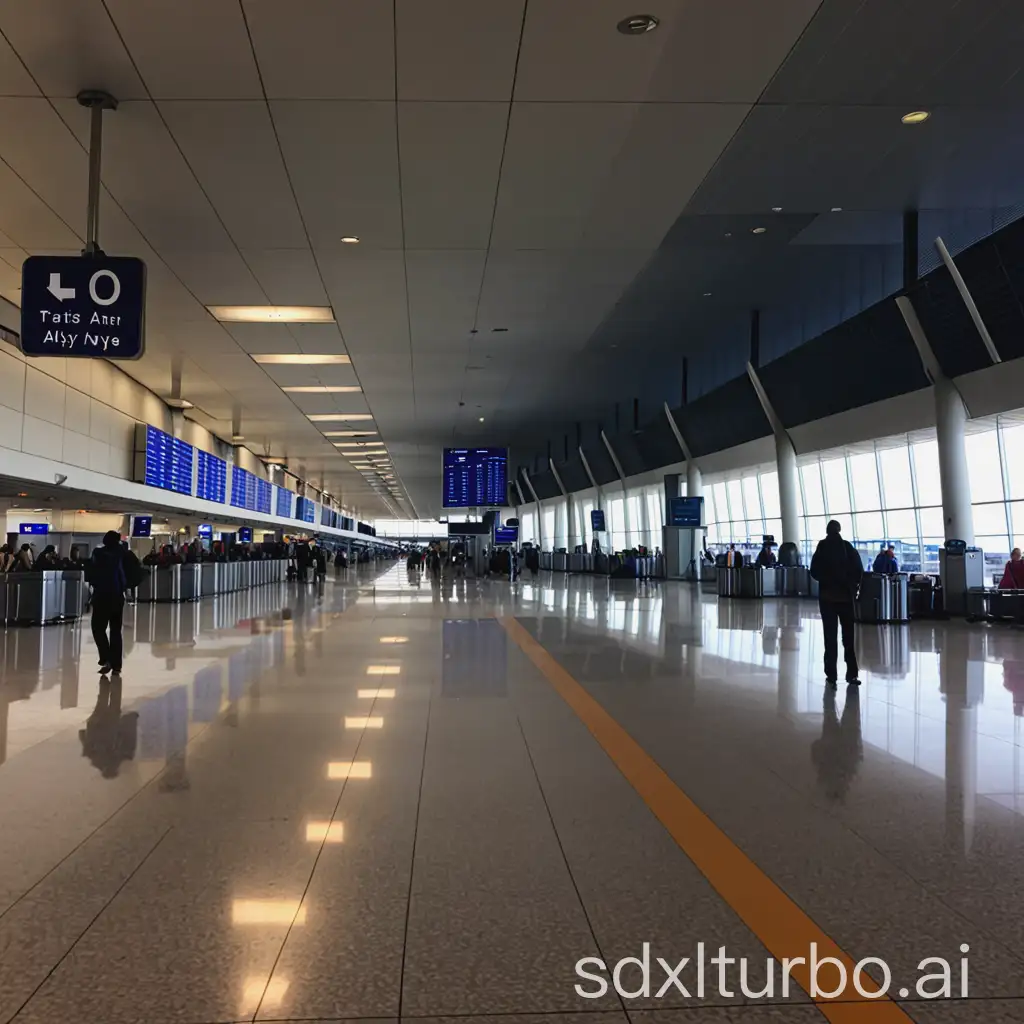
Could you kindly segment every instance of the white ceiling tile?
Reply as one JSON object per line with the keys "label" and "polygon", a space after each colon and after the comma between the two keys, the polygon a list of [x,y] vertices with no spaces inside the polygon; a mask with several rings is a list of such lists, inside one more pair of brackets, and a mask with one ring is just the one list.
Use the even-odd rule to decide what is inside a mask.
{"label": "white ceiling tile", "polygon": [[[105,117],[103,143],[103,183],[154,248],[233,250],[234,246],[163,122],[154,104],[147,102],[121,103],[117,111]],[[85,146],[89,136],[89,113],[72,100],[60,100],[54,105]]]}
{"label": "white ceiling tile", "polygon": [[435,338],[441,344],[453,342],[464,344],[474,323],[474,316],[482,282],[486,255],[485,251],[460,250],[435,252],[418,250],[407,253],[409,307],[413,339],[418,343]]}
{"label": "white ceiling tile", "polygon": [[399,250],[375,250],[352,246],[336,253],[318,253],[319,261],[333,309],[347,347],[355,361],[366,355],[370,358],[383,348],[408,348],[408,324],[403,253]]}
{"label": "white ceiling tile", "polygon": [[504,0],[500,3],[481,3],[477,0],[396,0],[397,83],[399,99],[431,100],[510,100],[523,17],[524,0]]}
{"label": "white ceiling tile", "polygon": [[627,139],[640,105],[623,103],[515,103],[513,108],[499,191],[493,245],[504,248],[539,249],[578,245],[589,218],[599,215],[597,206],[613,163]]}
{"label": "white ceiling tile", "polygon": [[47,96],[74,97],[83,89],[105,89],[121,100],[143,98],[146,94],[101,0],[0,0],[0,30]]}
{"label": "white ceiling tile", "polygon": [[395,91],[393,4],[377,0],[305,0],[283,4],[278,0],[242,0],[267,96],[273,99],[394,99]]}
{"label": "white ceiling tile", "polygon": [[339,247],[342,236],[356,235],[364,245],[379,248],[399,248],[402,243],[402,234],[395,104],[386,102],[277,101],[270,105],[285,159],[314,248]]}
{"label": "white ceiling tile", "polygon": [[331,323],[320,324],[297,324],[289,325],[289,330],[292,336],[297,342],[301,352],[312,354],[345,354],[346,350],[338,325]]}
{"label": "white ceiling tile", "polygon": [[163,249],[162,254],[165,261],[193,295],[204,305],[259,305],[268,303],[267,297],[238,253],[221,251]]}
{"label": "white ceiling tile", "polygon": [[329,303],[312,252],[307,248],[295,249],[249,249],[242,252],[243,257],[273,305],[301,305],[322,306]]}
{"label": "white ceiling tile", "polygon": [[0,162],[0,227],[8,237],[20,247],[30,252],[64,250],[79,253],[83,240],[47,206],[7,165]]}
{"label": "white ceiling tile", "polygon": [[247,352],[255,354],[284,353],[296,353],[300,351],[298,343],[285,324],[275,323],[231,323],[223,325],[228,334]]}
{"label": "white ceiling tile", "polygon": [[106,5],[150,94],[157,99],[201,98],[205,99],[262,98],[262,91],[244,20],[237,0],[106,0]]}
{"label": "white ceiling tile", "polygon": [[307,240],[266,104],[261,101],[163,102],[159,108],[183,154],[236,244],[242,248],[294,248],[306,246]]}
{"label": "white ceiling tile", "polygon": [[409,249],[486,248],[489,239],[508,117],[508,103],[447,103],[419,102],[398,104],[401,164],[401,183],[406,245]]}
{"label": "white ceiling tile", "polygon": [[0,95],[10,97],[40,96],[40,91],[17,55],[6,39],[0,36]]}
{"label": "white ceiling tile", "polygon": [[598,248],[654,249],[660,244],[739,127],[750,108],[739,104],[681,104],[647,103],[637,109],[621,149],[612,160],[596,202],[595,216],[591,216],[583,236],[584,244]]}

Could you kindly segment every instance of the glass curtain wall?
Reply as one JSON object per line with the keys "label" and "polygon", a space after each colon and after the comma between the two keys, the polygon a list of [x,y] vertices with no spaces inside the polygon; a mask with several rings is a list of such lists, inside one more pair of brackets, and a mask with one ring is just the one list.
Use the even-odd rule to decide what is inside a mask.
{"label": "glass curtain wall", "polygon": [[[893,543],[902,570],[936,573],[943,532],[937,441],[923,434],[882,440],[839,454],[831,452],[801,460],[799,471],[803,556],[808,560],[831,517],[841,521],[844,536],[856,546],[868,566],[884,543]],[[1011,550],[1024,539],[1024,472],[1016,474],[1011,467],[1024,464],[1024,424],[1011,416],[975,425],[966,439],[976,544],[985,551],[989,578],[1000,575]],[[704,486],[709,545],[759,543],[762,533],[781,536],[777,473],[753,469]]]}

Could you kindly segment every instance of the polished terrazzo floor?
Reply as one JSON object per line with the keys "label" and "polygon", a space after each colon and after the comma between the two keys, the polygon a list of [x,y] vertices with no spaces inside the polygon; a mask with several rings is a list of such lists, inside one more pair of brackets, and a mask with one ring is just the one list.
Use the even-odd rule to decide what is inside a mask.
{"label": "polished terrazzo floor", "polygon": [[[1024,1021],[1024,763],[1024,632],[951,622],[863,628],[859,639],[864,684],[859,692],[823,688],[820,625],[810,602],[730,602],[681,584],[621,584],[557,575],[519,581],[429,581],[383,565],[314,587],[274,586],[186,606],[134,606],[126,616],[126,664],[121,689],[100,685],[91,637],[77,625],[0,632],[0,1021],[207,1024],[236,1021],[510,1017],[514,1021],[571,1020],[576,1024],[795,1021]],[[657,967],[649,995],[584,997],[576,991],[580,958],[662,957],[673,965],[703,944],[749,960],[748,989],[763,988],[769,955],[803,934],[821,935],[852,958],[882,957],[899,985],[912,983],[925,957],[969,958],[969,999],[813,1002],[801,986],[759,997],[656,993],[664,976]]]}

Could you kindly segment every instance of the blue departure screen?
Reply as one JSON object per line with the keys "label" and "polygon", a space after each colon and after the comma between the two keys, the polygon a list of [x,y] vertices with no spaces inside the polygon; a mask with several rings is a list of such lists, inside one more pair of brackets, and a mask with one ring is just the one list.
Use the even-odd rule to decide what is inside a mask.
{"label": "blue departure screen", "polygon": [[443,507],[454,508],[494,506],[501,507],[507,503],[507,448],[446,448],[444,452],[443,473]]}
{"label": "blue departure screen", "polygon": [[227,463],[222,459],[203,450],[198,450],[198,460],[196,496],[201,499],[222,503],[226,502],[227,468]]}
{"label": "blue departure screen", "polygon": [[272,511],[273,486],[270,482],[257,477],[256,479],[256,511],[270,515]]}
{"label": "blue departure screen", "polygon": [[193,448],[192,446],[154,427],[147,425],[146,434],[146,454],[144,484],[188,495],[192,495]]}
{"label": "blue departure screen", "polygon": [[299,496],[296,500],[296,511],[295,518],[307,523],[315,523],[315,502],[310,499]]}
{"label": "blue departure screen", "polygon": [[232,487],[230,504],[235,507],[256,511],[256,477],[249,472],[237,466],[232,466]]}
{"label": "blue departure screen", "polygon": [[277,492],[276,509],[276,516],[289,519],[293,517],[293,503],[294,493],[287,488],[279,487]]}
{"label": "blue departure screen", "polygon": [[670,498],[669,507],[668,525],[679,527],[701,527],[703,518],[703,496],[692,497],[683,496]]}

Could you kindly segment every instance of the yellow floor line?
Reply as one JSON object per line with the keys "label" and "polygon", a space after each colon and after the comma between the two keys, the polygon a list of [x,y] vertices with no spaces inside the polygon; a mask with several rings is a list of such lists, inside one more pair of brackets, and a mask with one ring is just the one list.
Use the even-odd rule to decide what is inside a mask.
{"label": "yellow floor line", "polygon": [[[513,616],[500,619],[508,633],[580,719],[678,845],[775,959],[807,957],[812,943],[817,943],[819,959],[828,956],[841,960],[850,979],[855,962],[700,810],[631,736]],[[868,1021],[880,1024],[903,1024],[912,1020],[889,996],[861,998],[849,982],[846,991],[838,1000],[815,999],[815,1005],[832,1024],[861,1024]],[[804,965],[792,969],[792,978],[810,995],[810,970]],[[819,974],[819,985],[832,987],[836,977],[834,970]],[[861,986],[877,993],[877,986],[863,973]]]}

